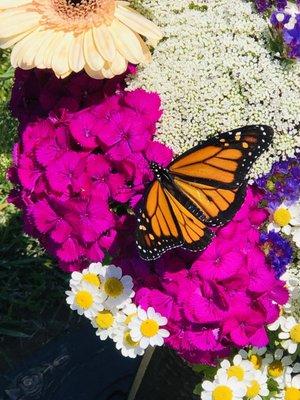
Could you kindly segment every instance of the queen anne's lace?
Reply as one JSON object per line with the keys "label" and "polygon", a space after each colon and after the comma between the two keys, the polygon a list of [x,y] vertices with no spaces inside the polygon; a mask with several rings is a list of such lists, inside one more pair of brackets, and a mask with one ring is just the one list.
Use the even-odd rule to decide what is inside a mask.
{"label": "queen anne's lace", "polygon": [[288,66],[275,58],[268,46],[268,28],[266,20],[245,0],[236,0],[233,8],[232,0],[189,1],[181,0],[174,2],[170,0],[136,0],[136,6],[148,10],[156,22],[165,30],[165,40],[160,43],[154,52],[153,62],[138,73],[129,83],[129,89],[139,87],[158,92],[162,98],[164,113],[158,128],[160,140],[172,146],[176,153],[180,153],[218,131],[223,131],[247,124],[262,123],[271,125],[275,131],[274,147],[262,157],[253,169],[253,176],[257,176],[268,171],[273,163],[280,157],[293,154],[297,145],[298,128],[300,121],[299,105],[300,101],[300,64]]}

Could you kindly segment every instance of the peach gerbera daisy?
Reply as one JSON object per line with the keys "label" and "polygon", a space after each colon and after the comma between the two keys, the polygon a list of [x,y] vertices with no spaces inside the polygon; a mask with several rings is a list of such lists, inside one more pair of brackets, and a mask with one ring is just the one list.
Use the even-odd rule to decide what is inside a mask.
{"label": "peach gerbera daisy", "polygon": [[126,70],[128,62],[135,64],[151,62],[151,56],[148,48],[140,35],[144,36],[150,44],[154,45],[161,39],[162,35],[158,27],[153,23],[128,6],[129,2],[113,0],[0,0],[0,48],[6,48],[13,47],[11,58],[12,65],[23,69],[40,68],[52,68],[57,76],[62,78],[68,76],[72,71],[77,72],[83,69],[92,77],[100,79],[109,78],[122,73]]}

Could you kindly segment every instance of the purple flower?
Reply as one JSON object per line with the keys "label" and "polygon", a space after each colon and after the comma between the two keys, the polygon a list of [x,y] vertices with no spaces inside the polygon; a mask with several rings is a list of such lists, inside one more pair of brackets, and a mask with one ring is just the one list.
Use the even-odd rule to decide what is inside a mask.
{"label": "purple flower", "polygon": [[278,162],[274,164],[270,172],[261,178],[257,179],[256,184],[263,192],[263,200],[268,206],[270,208],[274,210],[284,201],[291,204],[298,200],[300,197],[300,154],[285,161]]}
{"label": "purple flower", "polygon": [[279,278],[286,270],[286,266],[291,262],[293,255],[293,250],[289,241],[285,239],[278,233],[274,231],[270,231],[269,233],[262,233],[260,239],[261,246],[267,257],[268,262],[271,264],[275,272],[276,277]]}

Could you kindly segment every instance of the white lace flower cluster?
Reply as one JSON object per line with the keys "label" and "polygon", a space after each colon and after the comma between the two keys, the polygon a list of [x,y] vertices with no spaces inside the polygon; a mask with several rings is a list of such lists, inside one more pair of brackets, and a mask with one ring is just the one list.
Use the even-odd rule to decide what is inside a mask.
{"label": "white lace flower cluster", "polygon": [[113,265],[104,266],[100,263],[92,263],[89,267],[81,272],[73,272],[71,276],[70,285],[70,290],[66,291],[67,298],[66,300],[72,310],[77,311],[78,315],[83,315],[89,319],[92,325],[96,330],[96,334],[101,340],[112,339],[115,343],[117,349],[121,351],[122,355],[126,357],[134,358],[138,355],[143,355],[147,346],[162,346],[169,333],[164,327],[167,323],[167,319],[150,307],[146,311],[132,303],[132,299],[134,295],[132,278],[128,275],[123,275],[122,269]]}
{"label": "white lace flower cluster", "polygon": [[294,359],[290,356],[285,356],[283,349],[277,349],[274,354],[267,352],[267,347],[259,349],[254,347],[248,350],[240,350],[238,354],[234,356],[233,361],[225,360],[222,361],[214,376],[213,381],[206,380],[201,384],[201,400],[240,400],[244,399],[259,400],[268,399],[273,400],[277,399],[294,400],[298,397],[287,397],[293,393],[298,396],[300,387],[300,375],[295,375],[300,369],[300,364],[294,363]]}
{"label": "white lace flower cluster", "polygon": [[154,51],[152,63],[141,70],[127,82],[129,90],[140,87],[160,94],[164,112],[158,127],[159,139],[166,144],[171,146],[177,155],[211,135],[248,124],[264,123],[272,126],[275,131],[274,144],[270,151],[262,156],[252,171],[252,178],[268,172],[272,164],[281,157],[294,155],[296,145],[299,146],[300,100],[300,63],[288,66],[276,58],[269,49],[267,37],[268,26],[266,20],[255,11],[251,3],[243,0],[236,0],[233,7],[232,0],[214,0],[204,1],[180,0],[175,2],[171,0],[135,0],[135,6],[152,17],[156,23],[164,29],[165,38]]}
{"label": "white lace flower cluster", "polygon": [[300,321],[300,265],[295,265],[291,264],[288,268],[286,272],[282,275],[281,279],[284,280],[289,291],[289,299],[288,303],[283,306],[283,312],[285,316],[293,316],[296,320]]}

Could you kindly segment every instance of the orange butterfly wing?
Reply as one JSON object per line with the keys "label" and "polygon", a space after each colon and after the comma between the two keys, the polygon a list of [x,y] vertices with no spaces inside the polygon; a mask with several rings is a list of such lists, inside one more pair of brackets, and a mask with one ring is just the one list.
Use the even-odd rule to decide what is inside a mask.
{"label": "orange butterfly wing", "polygon": [[148,260],[156,259],[163,253],[171,248],[180,247],[191,250],[202,250],[207,246],[214,234],[207,226],[221,226],[232,218],[241,206],[244,199],[247,180],[246,176],[253,163],[269,146],[272,141],[273,131],[270,127],[262,125],[246,126],[246,127],[223,133],[202,143],[181,155],[170,164],[168,170],[156,165],[152,168],[158,178],[150,186],[138,215],[137,243],[141,258]]}
{"label": "orange butterfly wing", "polygon": [[170,164],[169,169],[171,174],[187,180],[209,185],[218,188],[235,188],[244,183],[247,174],[253,163],[269,146],[272,140],[273,130],[267,126],[260,125],[258,126],[249,126],[220,134],[218,137],[211,138],[183,154],[177,158]]}
{"label": "orange butterfly wing", "polygon": [[138,216],[137,243],[141,257],[146,260],[152,260],[160,257],[163,253],[172,248],[181,247],[193,251],[198,251],[206,247],[213,236],[213,233],[174,196],[170,191],[163,187],[159,181],[154,181],[149,189],[144,206],[140,211]]}

